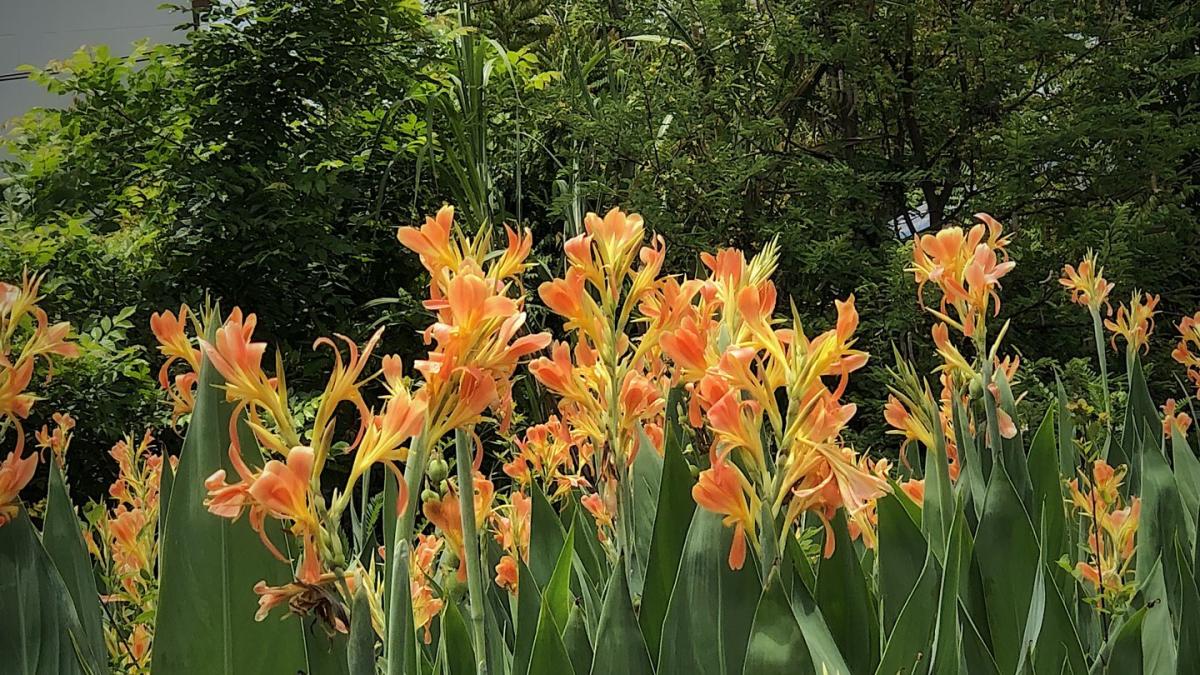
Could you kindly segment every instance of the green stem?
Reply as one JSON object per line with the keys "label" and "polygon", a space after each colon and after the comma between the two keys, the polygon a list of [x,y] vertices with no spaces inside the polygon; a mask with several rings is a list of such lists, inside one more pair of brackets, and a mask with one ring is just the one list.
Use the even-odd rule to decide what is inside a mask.
{"label": "green stem", "polygon": [[480,549],[474,505],[473,470],[469,433],[459,428],[456,432],[455,439],[460,508],[462,519],[464,554],[468,577],[469,610],[468,619],[473,636],[476,660],[476,674],[486,675],[487,669],[484,623],[484,592],[480,559]]}
{"label": "green stem", "polygon": [[[423,431],[410,445],[410,461],[405,474],[407,493],[407,503],[396,524],[390,555],[391,574],[387,590],[388,596],[385,654],[387,661],[387,675],[401,675],[405,672],[404,647],[406,639],[416,640],[416,633],[412,618],[410,601],[405,602],[410,591],[408,581],[410,576],[409,559],[419,493],[429,455]],[[403,634],[404,626],[408,627],[408,635]],[[403,618],[401,612],[408,612],[409,616]]]}
{"label": "green stem", "polygon": [[1093,324],[1093,333],[1101,374],[1104,409],[1106,414],[1106,429],[1111,431],[1112,419],[1106,351],[1104,346],[1103,329],[1101,319],[1098,308],[1089,308]]}

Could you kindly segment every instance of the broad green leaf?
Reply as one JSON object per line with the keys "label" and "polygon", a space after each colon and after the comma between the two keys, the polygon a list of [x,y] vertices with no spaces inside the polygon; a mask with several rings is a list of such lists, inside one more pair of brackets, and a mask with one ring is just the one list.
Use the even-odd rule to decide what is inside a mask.
{"label": "broad green leaf", "polygon": [[698,675],[741,672],[755,607],[747,598],[759,597],[760,587],[753,559],[749,558],[741,570],[729,570],[728,559],[733,530],[722,525],[720,516],[703,509],[696,509],[687,535],[676,581],[663,626],[657,673],[661,675]]}
{"label": "broad green leaf", "polygon": [[933,637],[936,624],[939,581],[941,576],[935,556],[929,550],[923,568],[895,623],[884,626],[892,628],[876,672],[880,675],[890,675],[894,673],[913,673],[927,671],[929,659],[933,651]]}
{"label": "broad green leaf", "polygon": [[467,626],[459,610],[456,602],[451,601],[446,603],[441,616],[441,627],[442,657],[447,667],[449,675],[473,675],[476,670],[475,658],[470,634]]}
{"label": "broad green leaf", "polygon": [[934,556],[940,558],[946,549],[949,532],[954,516],[954,500],[952,495],[945,436],[940,425],[935,425],[935,443],[926,452],[925,487],[925,496],[922,507],[921,529],[927,539]]}
{"label": "broad green leaf", "polygon": [[[1023,436],[1018,426],[1017,434],[1012,438],[1005,438],[1001,435],[998,439],[1004,461],[1014,488],[1028,509],[1032,501],[1032,491]],[[1016,404],[1007,378],[1003,370],[997,369],[994,375],[995,384],[1000,398],[998,406],[994,404],[994,396],[984,396],[985,404],[990,414],[1004,411],[1015,423],[1019,418],[1016,409]],[[989,424],[989,435],[992,428]]]}
{"label": "broad green leaf", "polygon": [[883,626],[893,626],[925,567],[928,547],[919,527],[913,522],[895,494],[889,494],[877,500],[878,532],[878,583],[882,604]]}
{"label": "broad green leaf", "polygon": [[529,675],[574,675],[574,668],[561,636],[561,632],[554,619],[549,603],[544,598],[539,615],[537,629],[532,648],[528,671]]}
{"label": "broad green leaf", "polygon": [[955,675],[959,672],[962,658],[960,643],[962,632],[959,619],[959,597],[961,572],[965,561],[970,560],[969,537],[966,532],[966,520],[961,499],[960,499],[951,530],[945,557],[945,565],[938,592],[937,618],[935,628],[933,650],[930,656],[930,673],[938,675]]}
{"label": "broad green leaf", "polygon": [[1034,672],[1050,672],[1060,670],[1064,663],[1069,664],[1070,672],[1085,673],[1087,668],[1083,649],[1078,632],[1068,611],[1065,599],[1054,581],[1048,564],[1041,569],[1044,577],[1045,606],[1040,633],[1034,652]]}
{"label": "broad green leaf", "polygon": [[1148,610],[1144,619],[1143,654],[1148,672],[1158,672],[1164,668],[1174,671],[1176,658],[1175,639],[1162,639],[1163,631],[1173,636],[1180,614],[1180,572],[1174,550],[1176,537],[1187,531],[1186,518],[1175,477],[1162,454],[1155,449],[1148,449],[1140,453],[1142,461],[1142,504],[1136,540],[1136,579],[1146,598]]}
{"label": "broad green leaf", "polygon": [[653,670],[650,657],[637,622],[626,578],[624,562],[619,560],[608,583],[596,641],[597,648],[590,669],[591,675],[653,675]]}
{"label": "broad green leaf", "polygon": [[971,432],[962,402],[956,398],[952,407],[952,417],[959,454],[959,459],[963,465],[960,471],[960,480],[965,480],[975,513],[981,512],[985,501],[987,484],[991,466],[989,458],[982,455]]}
{"label": "broad green leaf", "polygon": [[347,649],[348,672],[352,675],[376,675],[376,666],[375,634],[370,617],[370,604],[368,596],[364,588],[360,586],[353,599],[349,641]]}
{"label": "broad green leaf", "polygon": [[832,556],[821,560],[818,569],[816,598],[826,622],[852,673],[873,673],[879,661],[880,626],[873,599],[853,542],[850,538],[844,513],[840,509],[831,523],[835,544]]}
{"label": "broad green leaf", "polygon": [[1147,608],[1143,607],[1128,617],[1113,636],[1109,644],[1105,648],[1107,655],[1107,668],[1105,672],[1115,675],[1135,675],[1143,672],[1144,657],[1142,650],[1144,639],[1143,635]]}
{"label": "broad green leaf", "polygon": [[542,603],[541,594],[530,571],[524,562],[518,561],[519,574],[516,616],[516,626],[512,674],[522,675],[528,671]]}
{"label": "broad green leaf", "polygon": [[664,444],[663,473],[657,506],[653,537],[649,554],[638,620],[651,658],[657,661],[663,625],[676,579],[689,527],[696,507],[690,492],[695,481],[681,452],[678,434],[668,433]]}
{"label": "broad green leaf", "polygon": [[563,642],[575,673],[585,673],[589,672],[594,656],[593,649],[587,633],[584,616],[578,605],[572,605],[568,617],[567,624],[563,630]]}
{"label": "broad green leaf", "polygon": [[[156,675],[203,672],[215,675],[289,673],[308,669],[301,621],[295,617],[258,622],[254,620],[258,597],[252,589],[259,580],[275,586],[292,581],[291,567],[275,559],[244,519],[234,522],[214,516],[203,506],[206,492],[202,481],[218,469],[225,469],[231,478],[237,475],[228,459],[230,406],[224,400],[217,371],[207,363],[202,367],[194,411],[184,442],[170,504],[163,529],[164,548],[160,563],[161,578],[152,667]],[[240,435],[243,454],[251,465],[262,464],[249,433]],[[280,541],[278,523],[268,518],[268,534]]]}
{"label": "broad green leaf", "polygon": [[51,460],[50,464],[47,502],[42,541],[46,551],[65,583],[81,625],[80,650],[87,662],[100,672],[107,666],[107,653],[104,639],[101,608],[95,575],[81,530],[81,522],[68,495],[62,473],[57,461]]}
{"label": "broad green leaf", "polygon": [[773,568],[758,603],[747,649],[743,673],[747,675],[804,675],[816,673],[803,635],[788,602],[786,591],[782,587],[779,570]]}
{"label": "broad green leaf", "polygon": [[1002,672],[1014,672],[1021,653],[1021,645],[1029,612],[1031,595],[1038,572],[1039,548],[1029,519],[1005,468],[997,464],[993,469],[986,499],[975,540],[975,557],[981,577],[991,638],[992,652]]}
{"label": "broad green leaf", "polygon": [[1177,540],[1175,548],[1178,566],[1181,572],[1181,596],[1180,607],[1181,611],[1177,660],[1177,673],[1200,673],[1200,590],[1198,590],[1191,562]]}
{"label": "broad green leaf", "polygon": [[975,624],[968,612],[962,610],[960,614],[962,630],[962,652],[966,668],[964,672],[974,675],[997,675],[1001,672],[979,629]]}
{"label": "broad green leaf", "polygon": [[808,649],[816,672],[831,675],[847,675],[851,672],[845,661],[823,616],[804,579],[808,563],[795,539],[790,538],[785,548],[785,562],[791,569],[793,579],[790,585],[790,603],[792,611]]}
{"label": "broad green leaf", "polygon": [[562,547],[549,581],[543,589],[542,598],[543,606],[548,606],[556,625],[561,629],[566,627],[572,602],[570,583],[574,550],[575,531],[573,527],[569,532]]}
{"label": "broad green leaf", "polygon": [[630,588],[635,595],[642,595],[652,541],[664,461],[643,431],[640,431],[640,447],[632,465],[632,531],[634,538],[633,545],[630,549],[629,580]]}
{"label": "broad green leaf", "polygon": [[16,675],[76,675],[90,672],[98,675],[107,669],[96,670],[91,660],[82,660],[85,636],[66,586],[40,541],[27,514],[22,508],[16,518],[0,527],[0,596],[3,600],[3,609],[0,613],[0,651],[4,672]]}
{"label": "broad green leaf", "polygon": [[1070,525],[1065,508],[1066,503],[1063,488],[1063,479],[1059,472],[1059,459],[1057,451],[1052,406],[1047,412],[1030,445],[1028,463],[1033,492],[1032,522],[1041,523],[1042,535],[1040,543],[1043,549],[1043,558],[1051,568],[1053,581],[1060,592],[1073,590],[1076,582],[1068,571],[1054,563],[1071,552],[1067,531]]}
{"label": "broad green leaf", "polygon": [[529,567],[539,588],[544,588],[549,581],[555,569],[565,538],[565,532],[557,515],[542,490],[534,483],[531,490],[532,501]]}
{"label": "broad green leaf", "polygon": [[1197,513],[1200,512],[1200,463],[1187,440],[1185,435],[1180,433],[1178,429],[1172,429],[1172,457],[1174,464],[1174,471],[1184,509],[1184,514],[1188,519],[1190,531],[1195,532],[1200,523],[1196,522]]}

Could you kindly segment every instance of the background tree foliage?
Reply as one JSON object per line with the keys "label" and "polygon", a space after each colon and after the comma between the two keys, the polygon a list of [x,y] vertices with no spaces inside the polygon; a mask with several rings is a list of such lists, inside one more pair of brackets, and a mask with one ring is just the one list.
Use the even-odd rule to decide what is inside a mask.
{"label": "background tree foliage", "polygon": [[[132,418],[157,424],[146,317],[151,310],[208,296],[258,312],[267,338],[288,348],[289,373],[318,362],[301,347],[318,334],[362,335],[372,321],[390,322],[389,348],[411,356],[421,348],[411,329],[424,321],[409,294],[423,284],[418,267],[394,242],[394,229],[452,200],[469,221],[517,222],[532,228],[547,253],[578,228],[582,212],[617,206],[639,211],[667,240],[673,270],[693,271],[698,251],[721,245],[754,247],[778,236],[783,252],[779,289],[816,325],[832,319],[831,300],[855,292],[864,321],[864,345],[882,362],[930,324],[914,302],[906,241],[915,228],[937,229],[986,210],[1015,230],[1016,271],[1005,279],[1004,309],[1025,364],[1030,406],[1044,399],[1054,368],[1065,368],[1074,393],[1084,394],[1093,375],[1072,359],[1090,351],[1086,313],[1068,309],[1055,279],[1060,265],[1095,247],[1121,299],[1136,287],[1164,295],[1150,364],[1155,392],[1178,393],[1167,357],[1169,324],[1200,306],[1197,178],[1200,8],[1188,2],[1079,3],[1060,0],[898,3],[758,0],[574,1],[499,0],[470,8],[378,0],[256,0],[218,5],[181,46],[142,47],[125,59],[100,50],[80,53],[35,75],[71,100],[62,110],[33,111],[8,130],[0,274],[12,278],[25,266],[51,271],[54,309],[96,332],[87,356],[60,380],[54,397],[81,419],[78,455],[96,457]],[[885,393],[882,376],[857,380],[859,443],[892,453],[879,413]],[[301,376],[292,384],[302,393],[318,384]]]}

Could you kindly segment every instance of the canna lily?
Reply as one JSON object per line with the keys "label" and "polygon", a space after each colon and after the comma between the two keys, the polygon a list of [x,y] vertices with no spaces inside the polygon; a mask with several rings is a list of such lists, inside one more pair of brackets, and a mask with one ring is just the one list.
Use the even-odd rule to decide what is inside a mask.
{"label": "canna lily", "polygon": [[714,449],[710,453],[710,468],[701,472],[697,483],[692,490],[693,499],[703,508],[724,516],[723,524],[734,527],[734,533],[728,560],[731,569],[741,569],[745,562],[747,536],[754,537],[757,507],[757,498],[738,469],[732,465]]}
{"label": "canna lily", "polygon": [[27,457],[21,457],[15,449],[0,464],[0,527],[16,517],[19,511],[18,494],[29,482],[32,478],[38,462],[38,456],[35,452]]}
{"label": "canna lily", "polygon": [[1115,286],[1103,277],[1103,269],[1097,263],[1095,254],[1090,248],[1082,261],[1078,264],[1078,268],[1068,264],[1063,267],[1063,275],[1058,282],[1070,292],[1072,302],[1088,307],[1093,312],[1098,312],[1101,305],[1107,303],[1107,297]]}
{"label": "canna lily", "polygon": [[1162,407],[1163,421],[1163,432],[1165,437],[1170,438],[1176,432],[1185,437],[1186,433],[1192,422],[1191,417],[1185,412],[1176,412],[1177,403],[1175,399],[1168,399]]}
{"label": "canna lily", "polygon": [[[462,513],[456,487],[452,483],[450,489],[439,498],[426,501],[424,505],[425,515],[443,535],[446,541],[457,555],[459,562],[458,575],[459,581],[465,581],[467,573],[463,530]],[[473,508],[475,515],[476,527],[481,529],[491,513],[494,494],[493,483],[477,471],[474,478],[474,491]]]}
{"label": "canna lily", "polygon": [[1172,357],[1178,362],[1185,366],[1189,380],[1197,387],[1198,395],[1200,395],[1200,356],[1193,352],[1193,349],[1200,351],[1200,311],[1191,316],[1184,317],[1177,326],[1181,338],[1172,353]]}
{"label": "canna lily", "polygon": [[1104,320],[1104,326],[1114,333],[1110,341],[1114,350],[1116,350],[1116,337],[1121,336],[1126,341],[1128,352],[1133,353],[1140,351],[1148,351],[1148,338],[1154,327],[1153,317],[1157,313],[1156,308],[1160,297],[1138,292],[1134,292],[1128,305],[1121,303],[1118,308],[1115,320]]}
{"label": "canna lily", "polygon": [[[979,213],[975,217],[982,222],[965,232],[959,227],[945,228],[935,234],[923,235],[915,242],[912,267],[908,268],[916,277],[919,298],[926,284],[931,282],[938,286],[942,293],[940,309],[932,312],[939,318],[962,332],[966,337],[975,337],[980,322],[986,318],[990,301],[994,300],[993,314],[1000,312],[1000,302],[996,290],[1001,280],[1016,264],[1008,259],[1006,248],[1010,240],[1003,235],[1000,223],[987,214]],[[947,313],[950,308],[954,309],[957,318],[952,318]]]}

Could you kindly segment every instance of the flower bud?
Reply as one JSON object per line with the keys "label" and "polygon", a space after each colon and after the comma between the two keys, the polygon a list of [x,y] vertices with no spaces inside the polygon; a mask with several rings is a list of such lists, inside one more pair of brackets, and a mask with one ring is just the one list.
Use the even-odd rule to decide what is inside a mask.
{"label": "flower bud", "polygon": [[427,467],[426,474],[431,481],[438,483],[446,479],[449,472],[449,468],[447,462],[439,455],[435,455],[430,461]]}

